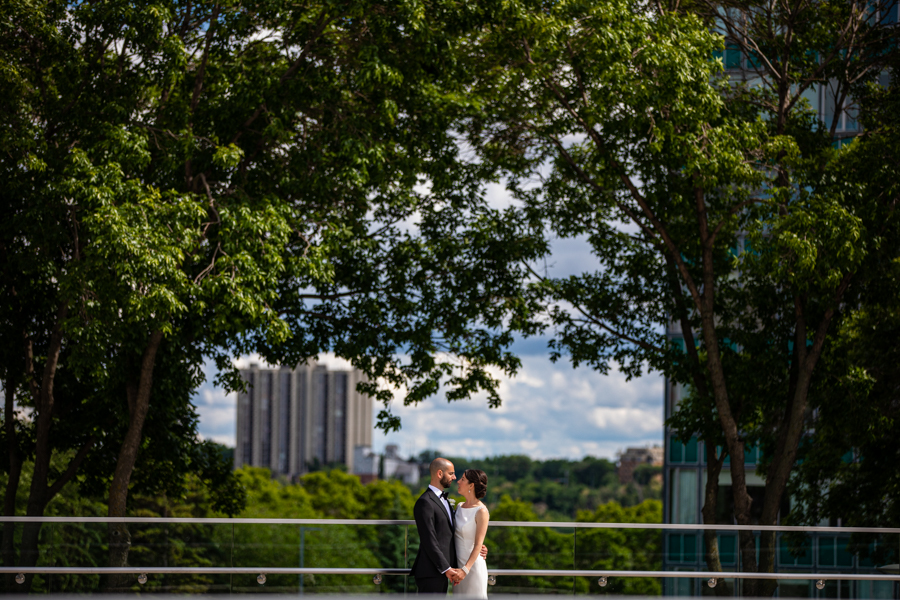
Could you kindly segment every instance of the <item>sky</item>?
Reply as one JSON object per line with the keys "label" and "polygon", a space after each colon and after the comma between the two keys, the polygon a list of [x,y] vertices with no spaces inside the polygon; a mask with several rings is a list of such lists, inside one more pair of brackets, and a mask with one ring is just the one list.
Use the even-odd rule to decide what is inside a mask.
{"label": "sky", "polygon": [[[511,349],[522,360],[522,367],[514,378],[499,374],[502,405],[496,409],[489,409],[484,395],[465,401],[448,402],[443,396],[437,395],[416,406],[402,406],[402,401],[395,401],[390,409],[402,419],[402,430],[386,434],[376,429],[373,435],[373,448],[379,452],[388,444],[396,444],[402,457],[414,456],[427,449],[458,457],[475,458],[508,454],[525,454],[537,459],[562,458],[579,459],[588,455],[612,459],[627,447],[663,445],[663,378],[655,373],[628,381],[613,363],[606,376],[587,367],[573,368],[564,357],[556,363],[550,362],[546,336],[517,340]],[[201,436],[233,447],[235,443],[236,397],[210,385],[216,372],[211,364],[206,367],[207,382],[193,399],[199,415]],[[537,267],[554,277],[592,270],[595,265],[584,239],[558,240],[552,242],[552,258]],[[488,203],[497,208],[509,205],[510,200],[502,185],[492,185],[487,190]],[[349,368],[349,363],[332,355],[322,354],[318,360],[332,368]],[[235,364],[242,366],[252,361],[263,362],[253,357],[238,357]]]}
{"label": "sky", "polygon": [[[617,452],[629,447],[663,444],[663,385],[661,376],[651,374],[629,381],[613,366],[606,376],[587,368],[574,369],[562,359],[555,364],[549,361],[545,338],[520,341],[512,348],[522,359],[522,367],[515,377],[500,377],[499,393],[504,403],[497,409],[488,408],[485,394],[469,400],[449,402],[441,396],[435,396],[416,406],[406,407],[396,400],[391,410],[402,419],[402,430],[386,434],[377,429],[373,435],[373,446],[378,452],[388,444],[396,444],[402,457],[413,456],[426,449],[434,449],[451,456],[475,458],[507,454],[525,454],[537,459],[560,458],[580,458],[587,455],[615,459]],[[234,447],[237,397],[207,383],[200,390],[194,401],[200,416],[200,432],[203,437]],[[349,368],[349,363],[331,355],[322,355],[319,360],[331,368]],[[237,361],[241,366],[255,359],[244,357]]]}

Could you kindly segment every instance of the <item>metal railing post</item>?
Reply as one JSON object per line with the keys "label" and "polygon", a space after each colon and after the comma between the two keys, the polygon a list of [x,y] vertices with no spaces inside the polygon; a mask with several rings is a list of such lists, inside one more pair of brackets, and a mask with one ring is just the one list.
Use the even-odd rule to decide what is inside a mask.
{"label": "metal railing post", "polygon": [[[299,528],[300,537],[299,550],[299,566],[302,570],[304,567],[305,541],[305,535],[306,531],[320,531],[322,528],[314,527],[306,527],[301,525]],[[304,595],[304,574],[301,572],[299,576],[299,595]]]}
{"label": "metal railing post", "polygon": [[[577,570],[577,535],[578,527],[573,528],[573,562],[572,566],[573,570]],[[576,588],[577,578],[573,576],[573,596],[576,595]]]}

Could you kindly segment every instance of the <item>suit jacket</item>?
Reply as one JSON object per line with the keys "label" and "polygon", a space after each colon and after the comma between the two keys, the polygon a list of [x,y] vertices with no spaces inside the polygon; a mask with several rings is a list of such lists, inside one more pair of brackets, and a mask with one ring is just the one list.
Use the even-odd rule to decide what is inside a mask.
{"label": "suit jacket", "polygon": [[456,568],[457,563],[454,536],[454,526],[452,514],[448,515],[447,511],[439,497],[429,488],[418,499],[414,507],[414,516],[420,540],[419,549],[410,573],[413,577],[438,577],[449,568]]}

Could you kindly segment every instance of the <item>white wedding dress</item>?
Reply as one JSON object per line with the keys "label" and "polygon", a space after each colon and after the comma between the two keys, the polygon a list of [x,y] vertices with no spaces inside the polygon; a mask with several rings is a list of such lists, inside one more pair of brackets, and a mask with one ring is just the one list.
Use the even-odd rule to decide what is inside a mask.
{"label": "white wedding dress", "polygon": [[[476,514],[485,507],[464,508],[461,504],[456,508],[455,529],[454,534],[458,565],[460,568],[466,564],[475,545],[476,531]],[[486,564],[483,558],[479,555],[469,573],[459,584],[453,587],[453,595],[463,595],[467,597],[485,599],[487,595],[488,576]]]}

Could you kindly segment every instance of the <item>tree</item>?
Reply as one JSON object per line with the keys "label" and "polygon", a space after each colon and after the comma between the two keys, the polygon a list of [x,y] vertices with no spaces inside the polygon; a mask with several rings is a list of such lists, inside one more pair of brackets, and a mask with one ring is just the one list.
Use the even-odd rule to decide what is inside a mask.
{"label": "tree", "polygon": [[[878,266],[877,276],[868,278],[865,292],[860,294],[858,310],[842,322],[834,343],[823,358],[828,366],[827,374],[813,396],[812,405],[816,412],[815,430],[800,448],[801,461],[792,476],[791,486],[798,503],[790,516],[791,523],[804,524],[840,519],[845,525],[895,527],[900,521],[900,507],[897,503],[900,481],[893,467],[898,458],[895,445],[900,419],[897,391],[900,380],[900,359],[894,340],[900,331],[898,262]],[[891,175],[891,158],[899,145],[897,111],[900,96],[896,82],[897,65],[895,61],[889,86],[858,87],[855,92],[870,143],[852,146],[846,165],[847,177],[864,182],[865,193],[870,196],[886,196],[896,205],[899,197],[896,178]],[[896,562],[895,549],[872,536],[855,536],[854,547],[880,564]],[[883,238],[882,244],[895,238],[896,228]]]}
{"label": "tree", "polygon": [[[685,439],[697,433],[706,443],[709,474],[703,521],[714,522],[719,470],[729,456],[734,495],[734,519],[743,526],[753,522],[744,462],[744,449],[761,443],[766,486],[758,524],[775,524],[803,434],[823,352],[844,315],[853,310],[876,266],[895,259],[898,243],[883,244],[897,225],[891,195],[868,196],[858,175],[844,169],[850,150],[833,147],[833,136],[853,110],[844,100],[850,87],[875,81],[889,53],[889,30],[880,22],[869,22],[861,4],[810,5],[800,2],[731,5],[723,11],[714,3],[565,2],[546,6],[524,2],[498,16],[481,47],[485,76],[479,81],[483,115],[469,122],[468,138],[485,159],[501,166],[519,203],[502,216],[533,233],[587,239],[597,269],[566,278],[550,278],[535,270],[528,292],[544,300],[557,334],[551,345],[556,359],[566,352],[575,365],[586,364],[605,372],[613,360],[631,377],[649,368],[691,388],[671,425]],[[764,532],[758,559],[754,535],[742,531],[739,542],[745,570],[774,570],[775,533]],[[723,52],[723,38],[714,32],[722,22],[729,40],[724,52],[740,51],[761,77],[742,81],[725,77],[714,54]],[[823,81],[839,86],[837,112],[822,123],[803,95]],[[742,593],[771,596],[775,583],[748,581]],[[720,570],[714,534],[707,538],[709,567]],[[671,322],[683,343],[679,348],[664,334]],[[514,252],[507,255],[509,261],[528,261]]]}
{"label": "tree", "polygon": [[[178,465],[154,472],[183,476],[195,420],[187,402],[205,356],[216,358],[224,384],[241,386],[228,358],[236,353],[257,352],[276,363],[295,364],[328,349],[351,360],[371,378],[364,390],[389,404],[393,394],[377,381],[407,387],[406,403],[422,401],[447,378],[455,399],[486,388],[493,404],[499,402],[488,365],[511,371],[519,364],[505,349],[513,338],[496,327],[504,319],[529,307],[508,301],[515,280],[491,258],[497,249],[478,187],[483,168],[463,162],[449,124],[470,105],[461,92],[469,75],[455,60],[454,48],[477,20],[477,11],[448,2],[385,4],[374,2],[310,3],[122,2],[98,4],[8,3],[1,9],[5,30],[0,47],[5,94],[3,99],[2,226],[3,312],[5,431],[10,473],[6,506],[8,515],[23,464],[33,455],[34,473],[27,515],[42,515],[48,502],[88,464],[107,468],[88,477],[108,484],[108,516],[124,517],[135,470],[151,445],[159,452],[143,466]],[[125,565],[129,544],[128,529],[110,524],[110,565]],[[40,524],[30,525],[17,558],[22,565],[35,564]],[[167,444],[167,426],[181,426],[188,444]],[[72,459],[60,472],[50,469],[52,457],[62,452]],[[400,426],[387,407],[379,416],[385,428]],[[16,406],[32,411],[30,421],[15,413]],[[5,556],[16,555],[4,541]]]}

